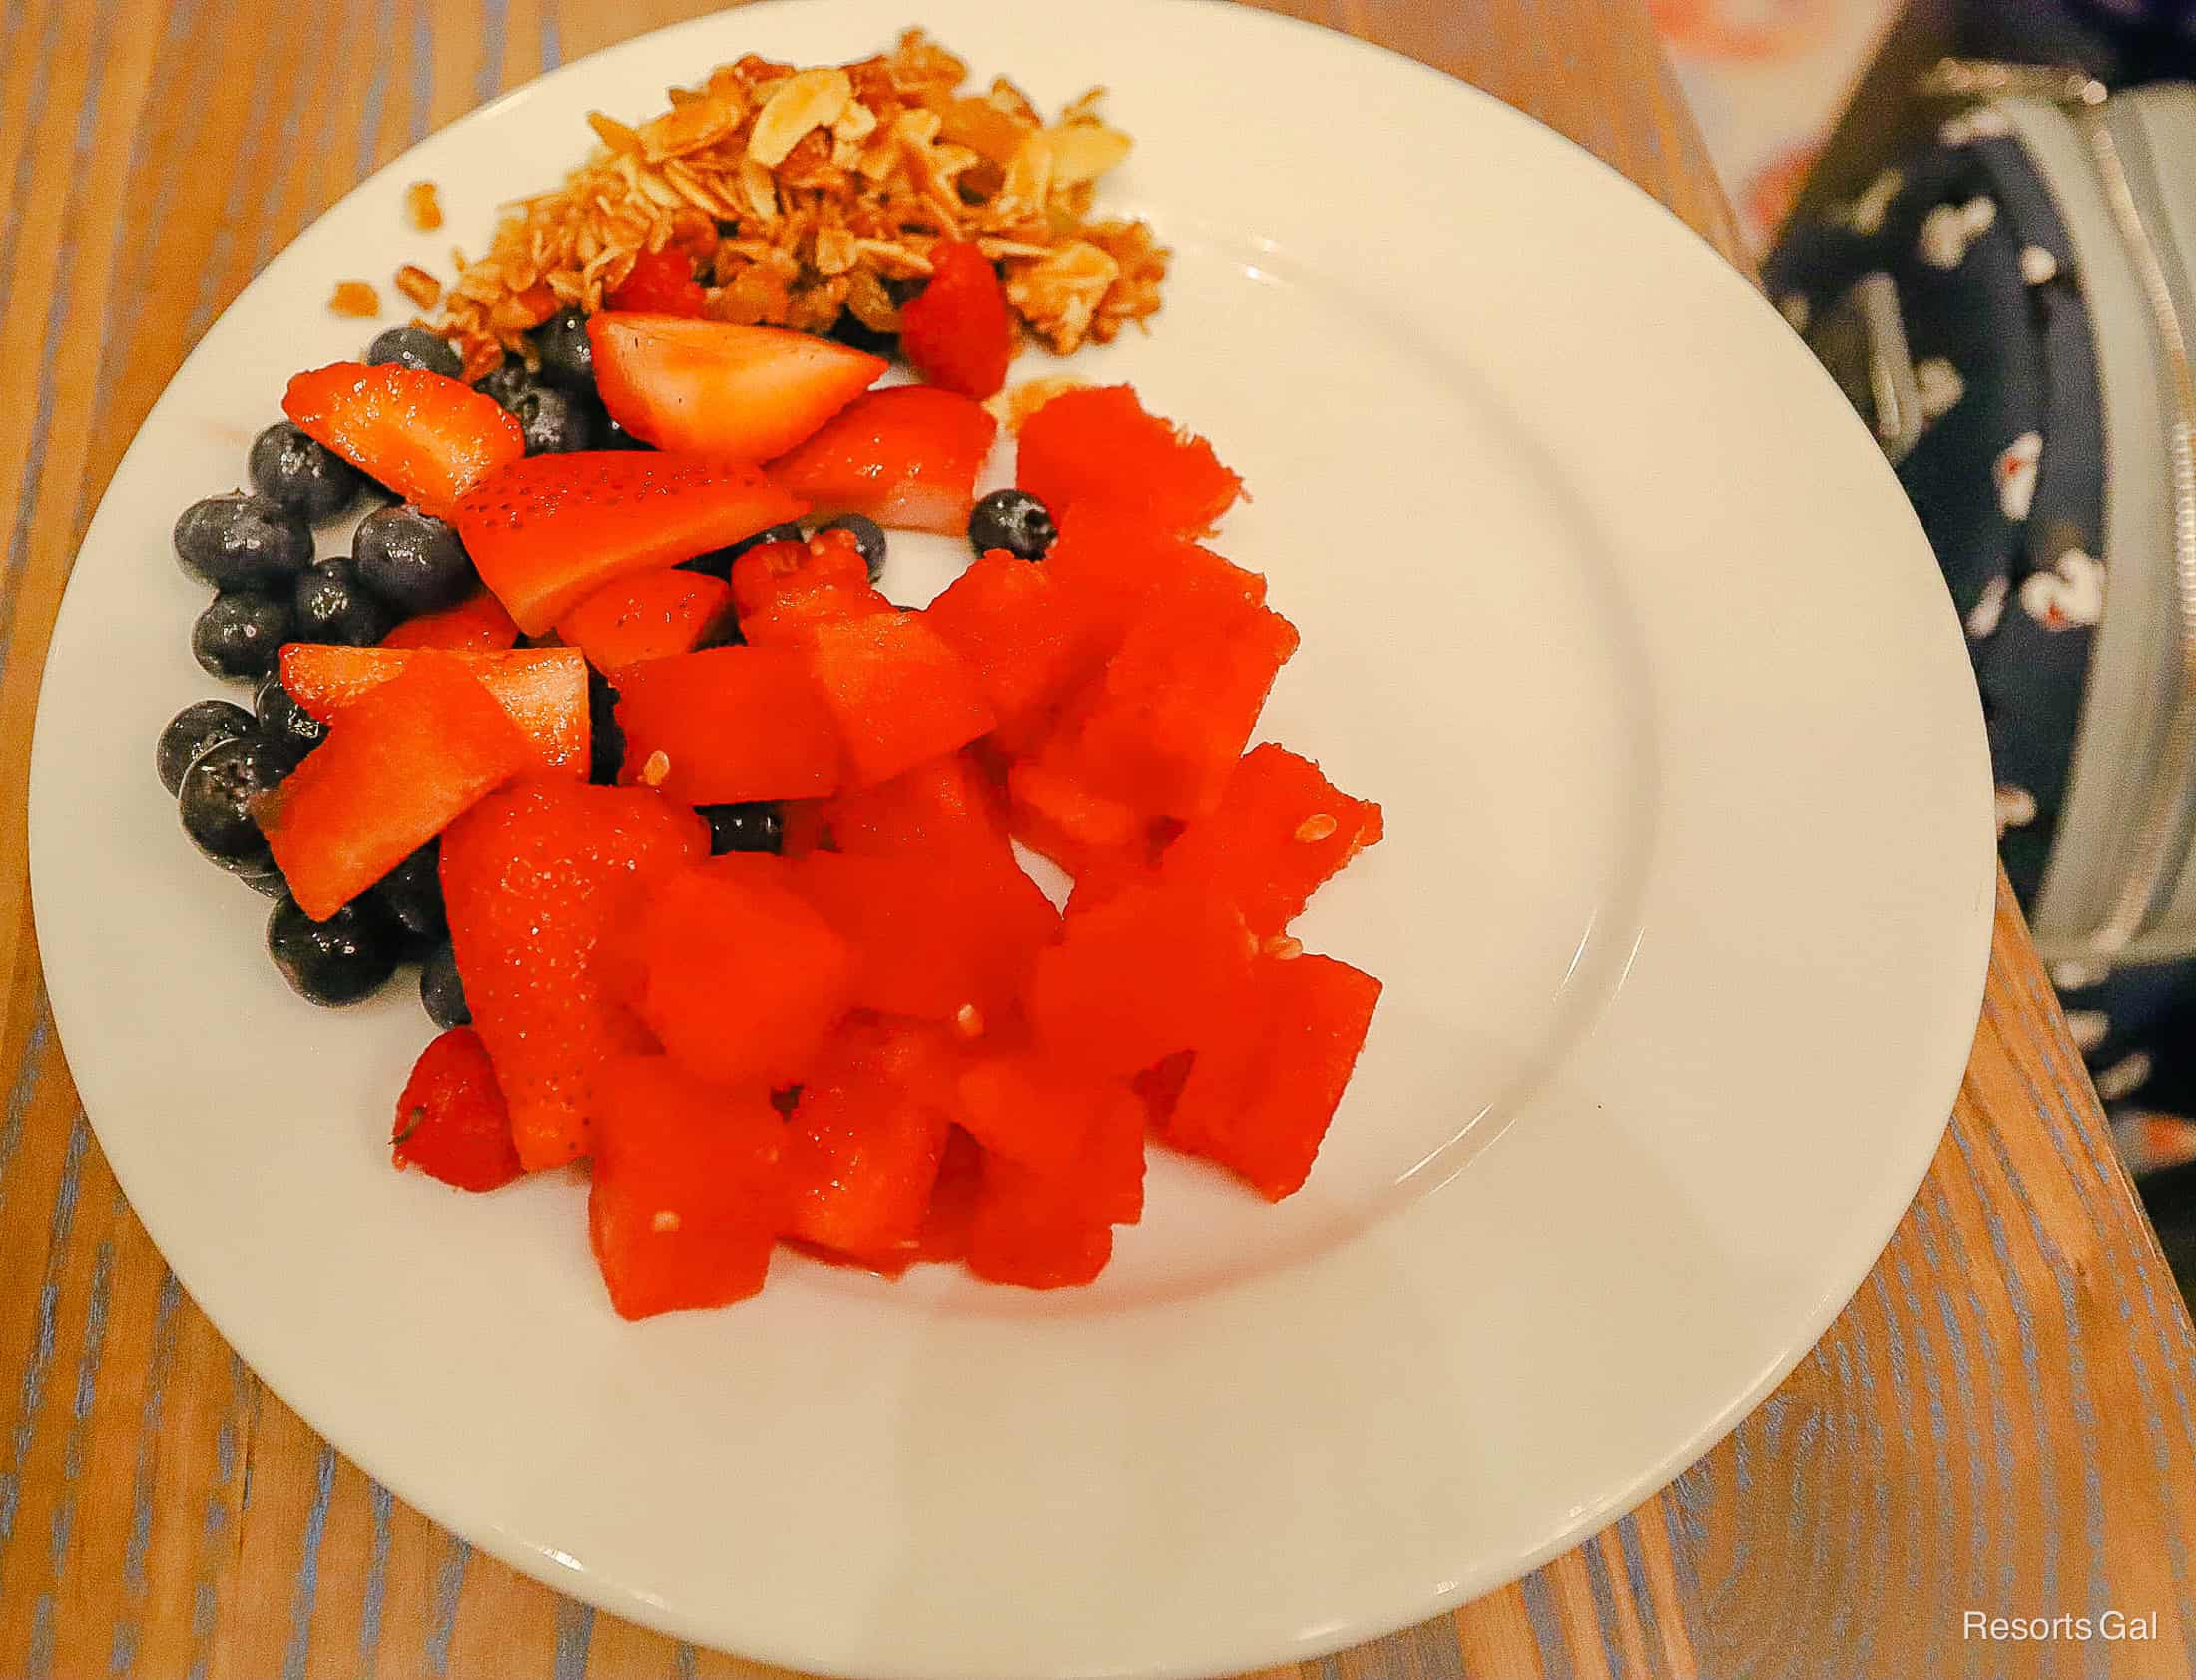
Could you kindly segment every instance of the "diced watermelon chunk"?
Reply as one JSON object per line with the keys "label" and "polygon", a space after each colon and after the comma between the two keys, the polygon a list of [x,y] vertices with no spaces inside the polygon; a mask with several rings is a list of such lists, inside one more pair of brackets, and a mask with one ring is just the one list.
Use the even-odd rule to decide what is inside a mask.
{"label": "diced watermelon chunk", "polygon": [[932,760],[888,780],[837,796],[824,804],[821,815],[837,850],[851,854],[875,856],[971,849],[1002,859],[1012,859],[999,790],[969,753],[964,752]]}
{"label": "diced watermelon chunk", "polygon": [[556,624],[558,637],[582,651],[594,668],[607,673],[637,663],[692,651],[732,619],[732,590],[724,580],[683,570],[671,569],[639,574],[610,583],[566,613]]}
{"label": "diced watermelon chunk", "polygon": [[1065,754],[1084,787],[1149,814],[1196,820],[1217,810],[1231,771],[1250,737],[1277,674],[1298,645],[1296,629],[1276,613],[1239,603],[1211,604],[1192,614],[1142,616],[1130,627]]}
{"label": "diced watermelon chunk", "polygon": [[767,799],[817,797],[830,793],[839,785],[841,754],[834,714],[813,680],[808,659],[786,649],[729,646],[658,659],[617,673],[617,720],[627,740],[621,782],[650,782],[671,797],[692,805]]}
{"label": "diced watermelon chunk", "polygon": [[1116,1087],[1093,1116],[1073,1162],[1056,1172],[1034,1170],[987,1148],[967,1240],[967,1265],[981,1278],[1033,1288],[1050,1288],[1090,1282],[1112,1256],[1112,1226],[1134,1222],[1142,1216],[1145,1161],[1143,1107],[1129,1092]]}
{"label": "diced watermelon chunk", "polygon": [[1058,517],[1092,505],[1118,512],[1153,530],[1193,535],[1211,530],[1241,493],[1242,479],[1219,462],[1208,442],[1144,411],[1131,386],[1119,385],[1071,390],[1051,398],[1023,423],[1020,433],[1015,482],[1040,497]]}
{"label": "diced watermelon chunk", "polygon": [[511,649],[519,638],[520,630],[499,601],[483,588],[451,607],[403,620],[380,642],[383,648],[481,652],[496,652]]}
{"label": "diced watermelon chunk", "polygon": [[992,727],[994,716],[964,662],[915,613],[900,612],[813,623],[803,642],[810,670],[835,723],[845,752],[847,786],[856,788],[888,779],[923,762],[957,750]]}
{"label": "diced watermelon chunk", "polygon": [[636,919],[640,897],[658,877],[707,852],[707,827],[695,813],[644,789],[603,788],[560,777],[536,776],[490,796],[452,826],[441,840],[440,872],[452,941],[467,1001],[507,1099],[520,1158],[531,1170],[556,1165],[589,1153],[588,1080],[611,1055],[650,1048],[647,1031],[605,985],[602,948],[607,937]]}
{"label": "diced watermelon chunk", "polygon": [[759,545],[735,560],[730,580],[745,639],[754,645],[795,645],[808,625],[822,620],[893,612],[891,601],[869,583],[866,566],[849,532],[820,532],[806,543],[776,542]]}
{"label": "diced watermelon chunk", "polygon": [[1332,958],[1306,954],[1290,959],[1262,958],[1232,1019],[1201,1046],[1162,1134],[1175,1147],[1219,1161],[1271,1200],[1280,1200],[1304,1184],[1363,1046],[1381,988],[1379,981]]}
{"label": "diced watermelon chunk", "polygon": [[930,1203],[912,1249],[912,1262],[954,1262],[964,1259],[981,1181],[983,1152],[968,1133],[956,1125],[951,1127],[934,1182]]}
{"label": "diced watermelon chunk", "polygon": [[850,1004],[855,957],[830,924],[793,889],[792,866],[777,857],[735,854],[668,874],[645,899],[632,947],[638,1011],[672,1057],[696,1077],[728,1085],[757,1080],[781,1086],[801,1079],[827,1031]]}
{"label": "diced watermelon chunk", "polygon": [[341,711],[322,744],[255,808],[262,829],[299,906],[313,919],[325,919],[386,874],[492,789],[539,764],[535,749],[483,686],[456,663],[423,659]]}
{"label": "diced watermelon chunk", "polygon": [[876,857],[818,851],[792,867],[793,883],[838,932],[853,954],[852,1002],[859,1007],[956,1025],[969,1038],[998,1027],[1016,1010],[1038,952],[1056,933],[1060,919],[1037,885],[1006,856],[994,858],[966,849]]}
{"label": "diced watermelon chunk", "polygon": [[1049,1059],[1026,1050],[1009,1050],[977,1058],[958,1079],[956,1118],[987,1151],[1042,1174],[1062,1173],[1077,1160],[1101,1110],[1125,1094],[1119,1083],[1056,1067]]}
{"label": "diced watermelon chunk", "polygon": [[789,1125],[794,1208],[789,1231],[802,1240],[890,1269],[913,1260],[952,1125],[943,1098],[942,1064],[953,1058],[950,1047],[936,1030],[880,1020],[844,1029],[803,1083],[801,1098]]}
{"label": "diced watermelon chunk", "polygon": [[1199,1048],[1215,1019],[1225,1016],[1249,973],[1254,941],[1234,907],[1211,896],[1162,882],[1125,888],[1103,904],[1067,919],[1062,942],[1038,954],[1029,1007],[1041,1048],[1076,1066],[1123,1078],[1180,1050]]}
{"label": "diced watermelon chunk", "polygon": [[991,550],[973,563],[924,610],[924,621],[969,665],[1001,725],[1012,726],[1056,703],[1074,679],[1089,670],[1101,652],[1092,645],[1091,622],[1048,565],[1027,563],[1002,550]]}
{"label": "diced watermelon chunk", "polygon": [[1254,747],[1233,768],[1216,811],[1188,827],[1165,853],[1162,866],[1170,877],[1193,881],[1236,902],[1255,935],[1278,935],[1302,910],[1317,888],[1382,836],[1382,809],[1375,803],[1357,800],[1335,788],[1312,761],[1270,742]]}
{"label": "diced watermelon chunk", "polygon": [[1146,831],[1148,819],[1124,801],[1093,790],[1074,764],[1055,751],[1014,764],[1007,777],[1014,837],[1079,878],[1100,859],[1128,853]]}
{"label": "diced watermelon chunk", "polygon": [[789,1216],[785,1126],[762,1088],[728,1091],[696,1082],[666,1057],[638,1053],[606,1061],[593,1080],[592,1106],[600,1119],[588,1208],[591,1243],[616,1312],[629,1320],[673,1310],[722,1306],[754,1294],[764,1284],[772,1249]]}
{"label": "diced watermelon chunk", "polygon": [[294,643],[280,649],[281,684],[304,711],[323,722],[331,722],[346,707],[417,662],[445,664],[478,680],[534,745],[543,766],[584,777],[588,765],[589,725],[586,660],[576,649],[538,649],[475,653],[426,649],[370,648]]}
{"label": "diced watermelon chunk", "polygon": [[770,465],[772,478],[821,513],[860,513],[888,527],[957,534],[964,530],[974,502],[974,486],[996,435],[996,422],[978,401],[934,386],[906,385],[871,391],[855,399],[809,438]]}

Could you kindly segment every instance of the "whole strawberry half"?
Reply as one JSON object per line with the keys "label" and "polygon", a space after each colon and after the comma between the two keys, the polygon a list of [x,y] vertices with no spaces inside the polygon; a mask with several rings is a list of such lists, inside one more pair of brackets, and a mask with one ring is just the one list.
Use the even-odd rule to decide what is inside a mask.
{"label": "whole strawberry half", "polygon": [[442,1182],[469,1191],[489,1191],[515,1180],[523,1171],[513,1139],[508,1109],[483,1042],[473,1028],[460,1026],[441,1033],[420,1055],[398,1101],[391,1134],[392,1160],[397,1168],[416,1167]]}
{"label": "whole strawberry half", "polygon": [[757,461],[780,454],[810,435],[881,376],[887,365],[882,359],[815,335],[774,327],[731,324],[664,313],[605,310],[589,318],[588,331],[599,394],[612,416],[632,434],[662,449]]}
{"label": "whole strawberry half", "polygon": [[975,245],[965,241],[940,241],[929,252],[933,273],[923,291],[901,309],[901,348],[909,361],[928,383],[974,398],[989,397],[1001,389],[1014,348],[1014,324],[994,268]]}
{"label": "whole strawberry half", "polygon": [[454,378],[398,364],[377,365],[341,362],[293,376],[281,404],[288,418],[309,435],[427,513],[446,518],[461,495],[482,478],[526,453],[521,424],[495,401]]}

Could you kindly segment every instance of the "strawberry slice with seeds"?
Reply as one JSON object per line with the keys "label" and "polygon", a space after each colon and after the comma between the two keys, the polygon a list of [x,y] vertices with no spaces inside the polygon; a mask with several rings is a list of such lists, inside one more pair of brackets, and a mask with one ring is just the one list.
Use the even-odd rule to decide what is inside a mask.
{"label": "strawberry slice with seeds", "polygon": [[445,518],[466,489],[500,467],[525,455],[525,439],[518,421],[493,400],[454,378],[398,364],[377,365],[341,362],[293,376],[281,403],[286,416],[307,434],[424,511]]}
{"label": "strawberry slice with seeds", "polygon": [[656,313],[685,317],[699,317],[703,312],[707,294],[694,277],[692,262],[682,251],[668,247],[659,251],[640,253],[626,279],[608,300],[611,310]]}
{"label": "strawberry slice with seeds", "polygon": [[599,393],[611,415],[632,434],[662,449],[757,461],[777,456],[809,436],[880,377],[888,364],[879,358],[818,336],[780,328],[684,318],[675,313],[604,310],[589,317],[588,330]]}
{"label": "strawberry slice with seeds", "polygon": [[458,503],[454,516],[462,541],[484,580],[525,633],[538,635],[616,577],[672,566],[798,517],[806,508],[752,466],[728,460],[630,450],[543,455],[515,461],[481,482]]}
{"label": "strawberry slice with seeds", "polygon": [[996,435],[996,421],[976,400],[949,390],[919,384],[873,391],[855,400],[805,442],[772,464],[771,476],[791,493],[812,503],[819,513],[860,513],[885,526],[955,535],[965,531],[974,500],[974,487]]}
{"label": "strawberry slice with seeds", "polygon": [[901,309],[901,350],[928,383],[974,398],[985,398],[1001,390],[1014,347],[1014,324],[992,264],[975,245],[962,241],[940,241],[929,252],[933,273],[923,291]]}

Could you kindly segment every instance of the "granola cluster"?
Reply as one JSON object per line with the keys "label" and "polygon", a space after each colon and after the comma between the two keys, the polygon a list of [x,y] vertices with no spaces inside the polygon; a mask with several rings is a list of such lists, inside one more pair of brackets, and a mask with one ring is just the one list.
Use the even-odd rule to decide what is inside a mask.
{"label": "granola cluster", "polygon": [[461,349],[471,377],[520,347],[524,332],[565,307],[595,308],[624,281],[641,252],[676,247],[695,261],[713,318],[828,332],[846,313],[874,332],[896,332],[901,298],[930,269],[928,251],[938,239],[971,240],[1000,266],[1009,302],[1032,334],[1063,355],[1156,312],[1168,255],[1141,221],[1091,219],[1095,183],[1129,153],[1130,137],[1099,119],[1100,89],[1083,95],[1048,125],[1023,93],[1002,76],[981,94],[964,94],[967,66],[914,29],[888,54],[842,66],[800,68],[751,56],[715,70],[700,88],[672,90],[670,110],[635,129],[598,113],[589,120],[602,145],[558,190],[517,204],[505,216],[484,259],[460,264],[438,325]]}

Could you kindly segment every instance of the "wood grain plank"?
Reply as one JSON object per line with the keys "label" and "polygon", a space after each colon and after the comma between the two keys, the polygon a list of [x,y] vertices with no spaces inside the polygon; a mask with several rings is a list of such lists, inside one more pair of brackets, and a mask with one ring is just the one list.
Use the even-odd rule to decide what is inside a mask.
{"label": "wood grain plank", "polygon": [[[1953,1129],[1881,1268],[1777,1398],[1672,1489],[1578,1552],[1435,1625],[1261,1680],[1445,1675],[2187,1674],[2196,1439],[2189,1379],[2196,1340],[2116,1167],[2045,983],[2009,905],[2002,905],[1989,1001]],[[247,1373],[158,1262],[83,1125],[37,983],[18,820],[0,832],[0,1674],[699,1676],[787,1680],[779,1671],[689,1648],[573,1604],[470,1551],[340,1462]],[[27,722],[54,608],[91,503],[172,366],[267,257],[362,173],[486,96],[550,64],[703,8],[701,0],[641,0],[612,10],[564,0],[307,0],[307,4],[22,0],[0,13],[0,180],[14,183],[0,242],[1,721]],[[1637,8],[1561,0],[1295,0],[1279,9],[1373,36],[1501,91],[1653,189],[1728,256],[1739,247],[1691,126]],[[2168,1638],[2148,1648],[1982,1647],[1961,1639],[1956,1613],[1968,1598],[1999,1612],[2159,1608]],[[19,788],[28,730],[0,729],[0,779]]]}

